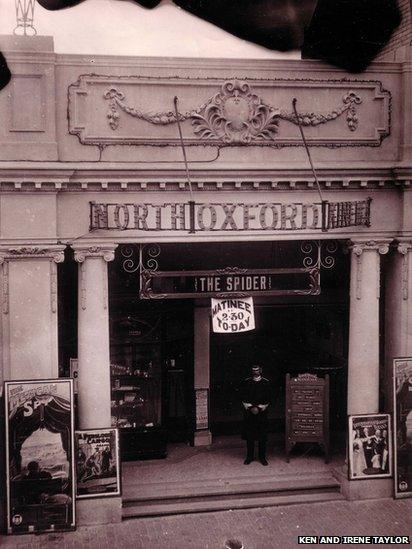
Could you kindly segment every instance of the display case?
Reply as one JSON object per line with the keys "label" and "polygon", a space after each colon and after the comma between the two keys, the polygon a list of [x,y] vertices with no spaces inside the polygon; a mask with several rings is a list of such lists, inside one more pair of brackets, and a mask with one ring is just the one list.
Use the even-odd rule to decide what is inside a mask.
{"label": "display case", "polygon": [[112,319],[111,332],[111,404],[112,426],[120,429],[120,446],[122,459],[137,459],[143,457],[164,457],[166,453],[166,437],[161,426],[162,414],[162,388],[161,365],[160,322],[155,318],[133,316],[129,314]]}
{"label": "display case", "polygon": [[160,425],[161,421],[161,384],[160,371],[157,372],[152,362],[149,362],[146,369],[142,368],[137,368],[116,364],[111,364],[112,396],[112,426],[120,428],[141,428],[154,427]]}

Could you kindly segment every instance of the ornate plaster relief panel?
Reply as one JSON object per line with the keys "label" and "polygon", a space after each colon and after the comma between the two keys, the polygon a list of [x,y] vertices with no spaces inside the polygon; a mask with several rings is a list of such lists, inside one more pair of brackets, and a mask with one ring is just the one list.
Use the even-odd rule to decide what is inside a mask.
{"label": "ornate plaster relief panel", "polygon": [[69,133],[77,136],[81,143],[87,145],[137,145],[174,146],[179,144],[173,101],[175,95],[179,98],[179,113],[185,144],[193,146],[199,145],[230,146],[248,145],[276,147],[301,146],[297,120],[292,107],[292,99],[296,97],[300,122],[304,126],[307,139],[312,146],[338,147],[347,146],[379,146],[384,138],[390,134],[391,95],[378,80],[346,79],[230,79],[199,78],[118,76],[84,75],[68,87]]}

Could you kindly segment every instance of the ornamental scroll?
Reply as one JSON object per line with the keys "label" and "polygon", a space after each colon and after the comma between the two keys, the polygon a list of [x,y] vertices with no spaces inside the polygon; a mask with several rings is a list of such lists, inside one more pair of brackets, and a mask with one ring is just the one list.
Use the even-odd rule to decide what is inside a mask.
{"label": "ornamental scroll", "polygon": [[176,129],[177,115],[172,109],[173,96],[178,96],[180,108],[179,116],[185,145],[236,146],[247,145],[281,147],[302,145],[298,129],[298,120],[292,109],[292,98],[297,96],[301,111],[298,115],[300,124],[308,128],[307,138],[311,146],[379,146],[383,138],[390,134],[390,91],[384,90],[380,81],[339,79],[237,79],[219,80],[214,78],[113,76],[80,75],[78,81],[69,86],[69,133],[78,136],[81,143],[101,146],[118,144],[131,145],[180,146]]}
{"label": "ornamental scroll", "polygon": [[[273,141],[278,132],[279,121],[284,120],[297,125],[298,121],[295,114],[265,103],[259,96],[252,92],[251,86],[245,81],[234,80],[225,82],[221,87],[220,91],[198,108],[179,115],[180,122],[190,119],[194,133],[198,138],[206,140],[215,140],[227,145],[240,145]],[[134,117],[156,125],[166,125],[176,123],[176,114],[170,111],[155,113],[143,112],[137,108],[128,105],[126,95],[113,86],[105,92],[104,99],[108,100],[109,109],[107,113],[109,124],[112,130],[117,130],[119,126],[120,111]],[[319,113],[309,112],[298,114],[301,126],[315,126],[329,122],[345,114],[347,125],[350,131],[355,131],[358,125],[358,119],[356,107],[363,101],[354,91],[349,91],[342,96],[342,105],[327,113]]]}

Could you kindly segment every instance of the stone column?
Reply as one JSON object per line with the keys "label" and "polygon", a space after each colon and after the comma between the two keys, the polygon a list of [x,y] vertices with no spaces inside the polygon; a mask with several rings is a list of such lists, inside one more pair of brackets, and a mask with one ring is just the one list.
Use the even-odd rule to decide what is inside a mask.
{"label": "stone column", "polygon": [[59,374],[58,365],[58,307],[57,284],[57,264],[64,261],[64,246],[26,245],[28,246],[0,247],[1,301],[1,365],[0,380],[56,378]]}
{"label": "stone column", "polygon": [[[194,314],[194,383],[196,402],[196,419],[201,415],[204,417],[205,407],[205,395],[209,399],[210,385],[210,312],[209,308],[201,307],[195,307]],[[194,446],[200,446],[210,445],[212,440],[209,424],[208,406],[206,409],[207,418],[203,426],[197,425],[194,437]]]}
{"label": "stone column", "polygon": [[78,419],[80,428],[106,428],[111,426],[110,352],[109,331],[108,286],[108,277],[107,262],[114,260],[114,253],[117,245],[88,246],[76,244],[73,246],[75,259],[79,264],[78,307]]}
{"label": "stone column", "polygon": [[389,259],[388,263],[385,302],[385,402],[385,410],[390,414],[393,409],[393,358],[412,357],[412,239],[399,239],[393,246],[394,250]]}
{"label": "stone column", "polygon": [[[78,417],[79,427],[83,429],[106,428],[111,427],[110,349],[109,332],[108,284],[108,275],[107,262],[114,260],[114,253],[117,245],[113,244],[92,245],[73,244],[75,260],[79,263],[78,288]],[[122,513],[122,504],[120,496],[111,498],[100,498],[97,505],[95,500],[77,500],[76,505],[77,520],[79,525],[84,525],[117,523],[121,521]]]}
{"label": "stone column", "polygon": [[390,240],[386,241],[352,241],[351,248],[350,306],[349,347],[348,374],[348,414],[375,413],[379,411],[379,340],[380,336],[379,327],[380,277],[380,254],[387,254]]}
{"label": "stone column", "polygon": [[[379,412],[379,337],[380,269],[380,255],[388,253],[390,240],[380,241],[357,241],[353,240],[351,246],[350,309],[348,376],[348,402],[347,411],[349,415],[358,414],[367,414]],[[392,492],[392,480],[388,478],[366,480],[348,481],[346,465],[342,471],[335,471],[341,483],[341,489],[346,498],[350,500],[357,500],[374,498],[389,497]]]}

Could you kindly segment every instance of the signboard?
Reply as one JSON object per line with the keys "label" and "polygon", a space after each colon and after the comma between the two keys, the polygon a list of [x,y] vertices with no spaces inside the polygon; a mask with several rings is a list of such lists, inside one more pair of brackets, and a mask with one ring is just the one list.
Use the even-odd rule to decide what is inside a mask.
{"label": "signboard", "polygon": [[370,212],[372,198],[367,198],[369,199],[358,201],[332,202],[326,201],[322,201],[322,230],[326,231],[330,229],[334,229],[355,226],[370,226]]}
{"label": "signboard", "polygon": [[348,437],[349,463],[348,475],[350,480],[390,477],[392,474],[392,454],[391,441],[390,418],[389,414],[349,415]]}
{"label": "signboard", "polygon": [[75,528],[74,482],[74,437],[73,384],[72,379],[51,379],[38,381],[15,381],[5,382],[6,448],[7,504],[7,530],[8,534],[19,533],[42,532],[71,529]]}
{"label": "signboard", "polygon": [[285,446],[287,463],[290,458],[290,453],[296,443],[303,442],[316,442],[323,446],[325,453],[325,462],[329,462],[329,376],[327,375],[323,378],[318,378],[315,374],[305,373],[292,378],[286,373],[286,440]]}
{"label": "signboard", "polygon": [[394,452],[395,472],[394,476],[395,488],[395,498],[412,497],[412,357],[408,358],[395,358],[393,364],[393,404],[394,408],[393,412],[394,422]]}
{"label": "signboard", "polygon": [[281,295],[318,295],[320,291],[320,277],[318,268],[258,269],[247,269],[234,267],[229,268],[205,271],[156,271],[144,270],[141,275],[140,299],[172,299],[210,297],[218,298],[255,296],[262,295],[268,296]]}
{"label": "signboard", "polygon": [[212,320],[213,332],[218,333],[238,333],[248,331],[255,329],[255,323],[253,301],[253,297],[245,297],[247,298],[217,299],[212,298],[211,302],[212,308]]}
{"label": "signboard", "polygon": [[196,389],[196,430],[208,429],[208,389]]}
{"label": "signboard", "polygon": [[158,204],[148,203],[104,203],[90,202],[90,231],[101,230],[170,231],[185,231],[190,233],[203,232],[243,232],[267,231],[271,232],[317,230],[354,226],[370,226],[370,207],[371,199],[350,202],[326,202],[310,203],[292,202],[288,203],[272,202],[268,203],[258,202],[254,203],[232,202],[171,202]]}
{"label": "signboard", "polygon": [[108,429],[80,430],[75,432],[76,450],[76,496],[78,499],[85,498],[115,496],[121,496],[120,468],[118,430],[113,428]]}

